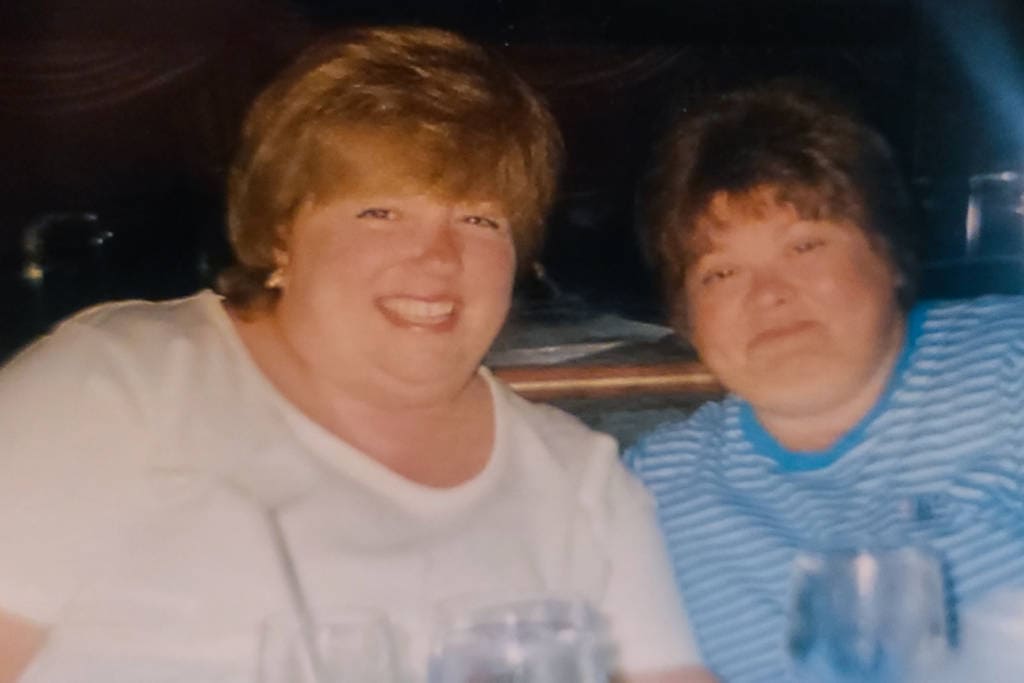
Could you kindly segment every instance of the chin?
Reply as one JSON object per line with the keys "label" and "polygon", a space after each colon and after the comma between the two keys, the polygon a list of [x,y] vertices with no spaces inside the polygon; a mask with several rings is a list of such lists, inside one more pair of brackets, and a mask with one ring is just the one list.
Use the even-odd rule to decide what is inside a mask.
{"label": "chin", "polygon": [[399,365],[391,365],[390,374],[405,383],[411,385],[420,384],[426,387],[448,384],[458,384],[469,381],[475,374],[479,363],[470,363],[462,359],[438,358],[434,356],[429,357],[411,358]]}

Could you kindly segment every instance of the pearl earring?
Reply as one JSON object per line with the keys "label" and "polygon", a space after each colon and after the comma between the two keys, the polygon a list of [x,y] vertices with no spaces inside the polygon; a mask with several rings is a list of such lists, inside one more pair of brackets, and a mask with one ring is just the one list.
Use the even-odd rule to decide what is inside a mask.
{"label": "pearl earring", "polygon": [[282,289],[285,281],[285,272],[284,267],[280,266],[272,271],[267,277],[264,283],[265,288],[273,290],[276,289]]}

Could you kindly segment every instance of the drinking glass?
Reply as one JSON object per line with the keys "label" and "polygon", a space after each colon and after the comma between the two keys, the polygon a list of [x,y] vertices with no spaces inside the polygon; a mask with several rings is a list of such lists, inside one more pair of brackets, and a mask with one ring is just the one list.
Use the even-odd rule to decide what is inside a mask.
{"label": "drinking glass", "polygon": [[444,606],[439,616],[430,665],[429,683],[605,683],[609,680],[606,640],[603,627],[595,610],[581,600],[541,598],[465,608]]}
{"label": "drinking glass", "polygon": [[798,553],[794,563],[786,639],[787,652],[797,680],[810,683],[903,683],[907,681],[925,680],[942,665],[948,649],[948,620],[941,564],[929,553],[913,547],[878,551],[856,550],[821,553]]}
{"label": "drinking glass", "polygon": [[967,257],[1020,256],[1024,246],[1024,174],[1010,171],[971,175],[969,182],[970,191],[966,220],[966,252]]}
{"label": "drinking glass", "polygon": [[391,630],[385,616],[373,610],[346,609],[330,612],[319,618],[305,618],[291,614],[275,615],[266,621],[261,630],[259,654],[259,683],[394,683],[398,681],[397,665]]}

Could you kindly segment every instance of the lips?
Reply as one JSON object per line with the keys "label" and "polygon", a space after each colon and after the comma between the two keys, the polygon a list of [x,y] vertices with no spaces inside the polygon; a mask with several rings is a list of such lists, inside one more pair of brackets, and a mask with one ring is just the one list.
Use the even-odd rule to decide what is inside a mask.
{"label": "lips", "polygon": [[756,334],[751,340],[749,344],[752,348],[794,338],[812,329],[814,325],[811,321],[799,321],[791,323],[768,328]]}
{"label": "lips", "polygon": [[378,306],[385,316],[394,324],[405,327],[415,327],[439,329],[447,328],[454,324],[457,307],[454,299],[434,299],[428,300],[410,297],[395,296],[378,299]]}

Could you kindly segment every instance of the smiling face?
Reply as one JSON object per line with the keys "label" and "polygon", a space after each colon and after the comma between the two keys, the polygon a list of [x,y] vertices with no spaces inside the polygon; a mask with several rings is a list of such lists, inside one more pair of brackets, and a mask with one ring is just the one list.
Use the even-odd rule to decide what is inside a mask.
{"label": "smiling face", "polygon": [[402,393],[457,391],[473,377],[475,370],[504,321],[510,302],[516,258],[506,212],[499,204],[483,201],[456,201],[392,190],[336,198],[321,204],[307,204],[297,214],[277,255],[285,275],[280,297],[269,315],[288,345],[311,371],[357,396],[369,392]]}
{"label": "smiling face", "polygon": [[897,277],[891,263],[858,226],[842,221],[802,219],[791,205],[777,203],[771,190],[763,188],[735,197],[720,192],[712,198],[703,220],[703,237],[685,277],[685,301],[690,337],[705,363],[728,389],[749,401],[765,424],[774,417],[795,418],[816,416],[831,411],[846,412],[854,424],[881,394],[903,341],[903,317],[895,296]]}

